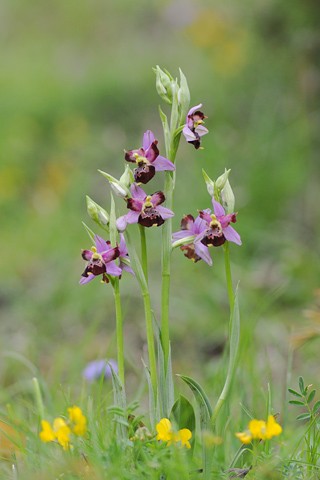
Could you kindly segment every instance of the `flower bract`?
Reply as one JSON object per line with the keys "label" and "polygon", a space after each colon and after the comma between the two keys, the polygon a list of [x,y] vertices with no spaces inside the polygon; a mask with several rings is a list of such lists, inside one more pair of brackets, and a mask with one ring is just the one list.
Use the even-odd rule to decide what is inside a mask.
{"label": "flower bract", "polygon": [[143,135],[143,147],[137,150],[125,151],[125,160],[129,162],[135,163],[138,165],[134,172],[134,176],[135,182],[146,184],[154,177],[156,171],[174,171],[175,169],[174,164],[169,160],[159,155],[159,150],[157,146],[158,142],[156,141],[153,133],[149,130]]}
{"label": "flower bract", "polygon": [[111,248],[110,242],[103,240],[100,236],[96,235],[94,238],[97,245],[90,250],[82,250],[82,258],[88,262],[86,267],[79,282],[82,285],[87,283],[94,279],[97,276],[102,275],[103,282],[109,283],[106,274],[116,276],[120,276],[122,272],[121,268],[114,263],[114,260],[120,256],[119,247]]}
{"label": "flower bract", "polygon": [[186,138],[187,142],[193,144],[196,149],[199,149],[201,144],[201,137],[209,132],[202,124],[205,117],[203,113],[198,109],[202,107],[202,104],[200,104],[190,109],[187,115],[185,128],[184,126],[183,130],[183,134]]}

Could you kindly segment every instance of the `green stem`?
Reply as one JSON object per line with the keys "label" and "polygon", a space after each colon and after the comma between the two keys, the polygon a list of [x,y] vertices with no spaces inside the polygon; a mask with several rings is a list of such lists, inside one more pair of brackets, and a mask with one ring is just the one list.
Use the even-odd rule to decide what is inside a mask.
{"label": "green stem", "polygon": [[148,350],[149,356],[151,381],[153,389],[155,406],[157,403],[157,378],[156,359],[154,339],[153,328],[153,322],[149,290],[145,275],[137,254],[130,237],[128,230],[125,230],[124,234],[129,255],[131,266],[135,274],[140,286],[143,298],[144,304],[146,326]]}
{"label": "green stem", "polygon": [[230,309],[231,318],[232,318],[234,306],[234,295],[232,281],[230,262],[229,251],[229,243],[227,240],[223,246],[224,247],[225,263],[226,278],[228,294],[229,299]]}
{"label": "green stem", "polygon": [[124,365],[124,359],[123,336],[123,318],[122,313],[120,293],[119,286],[119,278],[115,276],[113,284],[113,290],[115,303],[116,315],[116,321],[117,343],[117,355],[118,369],[119,377],[124,387],[125,386]]}
{"label": "green stem", "polygon": [[145,227],[139,225],[140,236],[141,246],[141,258],[142,268],[145,278],[147,285],[148,283],[148,273],[147,254],[147,249],[146,238]]}
{"label": "green stem", "polygon": [[151,380],[155,401],[155,405],[157,398],[157,379],[156,358],[154,340],[152,311],[151,307],[150,296],[149,292],[143,294],[144,307],[145,311],[146,328],[148,349],[149,354],[150,370]]}
{"label": "green stem", "polygon": [[[162,235],[162,282],[161,305],[161,338],[164,357],[165,370],[166,372],[169,356],[169,307],[170,285],[171,263],[172,241],[171,243],[172,233],[172,221],[169,217],[163,226]],[[173,180],[170,172],[166,172],[165,192],[166,200],[166,208],[172,209],[173,193]]]}

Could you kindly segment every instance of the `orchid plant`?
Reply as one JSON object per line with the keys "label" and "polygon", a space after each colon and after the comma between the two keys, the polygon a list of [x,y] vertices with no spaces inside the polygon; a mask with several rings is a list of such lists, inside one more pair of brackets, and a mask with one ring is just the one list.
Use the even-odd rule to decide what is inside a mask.
{"label": "orchid plant", "polygon": [[[229,363],[227,376],[220,396],[213,408],[208,397],[198,382],[185,375],[178,376],[192,389],[200,409],[200,429],[203,437],[202,448],[203,478],[209,478],[212,465],[212,449],[205,440],[205,434],[209,431],[216,434],[216,420],[230,390],[238,358],[240,323],[237,293],[233,290],[229,253],[229,243],[241,245],[241,237],[231,225],[236,223],[238,214],[234,210],[235,199],[229,180],[229,169],[214,181],[203,171],[208,192],[211,196],[212,212],[208,201],[208,208],[199,211],[195,218],[191,212],[180,220],[180,230],[172,234],[172,225],[174,214],[172,209],[177,170],[176,163],[177,152],[182,134],[189,143],[199,150],[203,136],[209,133],[203,124],[206,117],[202,111],[202,103],[190,108],[190,95],[187,81],[181,70],[179,81],[157,66],[155,70],[157,91],[162,99],[171,107],[170,118],[159,108],[164,135],[164,145],[157,141],[150,130],[145,131],[140,149],[124,150],[125,170],[119,180],[108,173],[100,171],[109,182],[112,190],[110,213],[87,196],[88,214],[103,231],[102,237],[84,225],[94,245],[90,250],[82,250],[82,258],[87,262],[79,284],[85,285],[96,277],[113,287],[116,309],[117,355],[118,373],[110,361],[109,365],[112,376],[117,407],[124,408],[126,404],[122,315],[120,292],[121,277],[126,272],[132,274],[139,283],[144,304],[149,364],[144,366],[149,388],[150,420],[152,432],[157,430],[156,440],[171,443],[181,443],[192,455],[195,435],[195,416],[191,403],[181,395],[175,402],[172,375],[169,324],[170,277],[172,252],[179,247],[187,258],[197,262],[203,260],[208,266],[212,266],[211,250],[220,246],[224,250],[227,288],[230,305],[229,350]],[[161,321],[159,326],[154,317],[148,281],[147,242],[145,228],[156,227],[162,230],[161,274],[162,278],[161,301]],[[158,172],[165,172],[164,190],[155,192],[149,184]],[[141,244],[140,257],[130,235],[130,229],[135,228],[134,224],[138,224]],[[113,193],[122,199],[122,214],[118,214]],[[126,438],[127,432],[120,426],[121,435]],[[180,428],[176,434],[171,423]],[[160,156],[160,148],[165,151],[164,156]],[[104,372],[106,365],[102,364],[100,371]],[[129,167],[134,164],[134,171]]]}

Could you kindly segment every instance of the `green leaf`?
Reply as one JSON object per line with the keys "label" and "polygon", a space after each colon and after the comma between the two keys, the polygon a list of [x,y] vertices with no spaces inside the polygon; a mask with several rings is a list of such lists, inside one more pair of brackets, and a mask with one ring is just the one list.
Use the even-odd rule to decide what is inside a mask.
{"label": "green leaf", "polygon": [[[108,361],[108,364],[111,370],[112,377],[112,381],[114,393],[114,398],[115,406],[120,408],[124,410],[126,409],[126,397],[124,387],[118,375],[115,371],[111,364]],[[126,430],[124,426],[122,425],[118,425],[118,433],[121,438],[126,438]],[[119,424],[121,419],[117,415],[115,420],[116,420]]]}
{"label": "green leaf", "polygon": [[311,414],[309,413],[305,413],[300,415],[295,419],[300,420],[309,419],[311,416]]}
{"label": "green leaf", "polygon": [[174,132],[174,136],[176,137],[180,134],[181,134],[182,131],[185,125],[180,126],[177,130],[176,128],[176,131]]}
{"label": "green leaf", "polygon": [[149,409],[151,428],[153,429],[156,423],[156,415],[155,408],[154,393],[152,385],[150,370],[149,369],[145,363],[143,359],[142,358],[142,362],[144,366],[147,378],[149,393]]}
{"label": "green leaf", "polygon": [[314,415],[320,407],[320,401],[317,401],[313,407],[312,412]]}
{"label": "green leaf", "polygon": [[155,331],[156,329],[156,338],[158,350],[158,364],[159,384],[160,406],[160,412],[161,418],[168,418],[168,414],[169,414],[168,410],[166,384],[165,366],[164,359],[164,354],[162,346],[160,329],[159,328],[157,321],[155,321],[156,326]]}
{"label": "green leaf", "polygon": [[307,402],[308,404],[311,403],[315,396],[316,392],[315,388],[309,395],[307,399]]}
{"label": "green leaf", "polygon": [[[201,386],[194,380],[189,377],[181,375],[177,375],[189,386],[193,393],[195,397],[199,407],[200,411],[200,427],[202,432],[211,431],[211,424],[212,408],[209,400],[206,394]],[[213,456],[214,451],[212,447],[208,447],[205,442],[205,438],[202,438],[202,452],[203,474],[203,479],[206,480],[208,479],[212,468]]]}
{"label": "green leaf", "polygon": [[292,394],[298,397],[302,398],[303,396],[301,394],[294,390],[289,388],[288,391]]}
{"label": "green leaf", "polygon": [[116,218],[115,205],[114,198],[112,193],[110,193],[111,199],[110,219],[109,224],[110,232],[110,236],[111,246],[113,249],[116,245],[117,231],[116,222]]}
{"label": "green leaf", "polygon": [[125,239],[131,264],[131,266],[135,274],[138,281],[143,294],[148,294],[148,288],[141,264],[135,249],[134,245],[132,243],[128,230],[127,228],[124,232]]}
{"label": "green leaf", "polygon": [[289,404],[294,405],[305,406],[305,403],[301,401],[291,400],[290,399]]}
{"label": "green leaf", "polygon": [[192,438],[190,440],[191,449],[186,452],[192,459],[195,441],[195,429],[196,425],[195,414],[193,407],[191,404],[184,396],[180,395],[180,396],[173,405],[170,416],[170,419],[173,418],[179,430],[186,428],[190,430],[192,434]]}
{"label": "green leaf", "polygon": [[300,376],[299,379],[299,386],[301,394],[304,395],[305,393],[304,381],[302,376]]}
{"label": "green leaf", "polygon": [[165,141],[166,148],[167,152],[169,147],[170,141],[170,135],[168,122],[167,117],[163,112],[160,106],[159,107],[159,112],[163,128]]}
{"label": "green leaf", "polygon": [[95,243],[94,237],[95,235],[93,231],[83,222],[82,223],[85,229],[93,243]]}

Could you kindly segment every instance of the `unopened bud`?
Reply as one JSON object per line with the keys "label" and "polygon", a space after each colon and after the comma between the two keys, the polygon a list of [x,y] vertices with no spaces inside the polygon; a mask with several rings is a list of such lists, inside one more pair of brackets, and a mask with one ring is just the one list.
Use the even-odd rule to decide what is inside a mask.
{"label": "unopened bud", "polygon": [[121,198],[125,198],[127,197],[127,193],[125,189],[119,184],[121,183],[110,182],[110,186],[113,191],[115,194],[117,196]]}
{"label": "unopened bud", "polygon": [[109,221],[109,216],[107,212],[99,205],[95,202],[88,196],[86,196],[87,206],[87,211],[90,218],[95,221],[98,225],[102,225],[104,226],[108,225]]}
{"label": "unopened bud", "polygon": [[107,178],[109,182],[112,189],[116,195],[121,197],[124,198],[130,196],[131,196],[131,194],[126,184],[118,180],[114,177],[107,173],[100,170],[98,170],[103,176]]}
{"label": "unopened bud", "polygon": [[167,103],[171,105],[172,105],[172,86],[171,84],[172,78],[169,73],[165,73],[158,65],[155,69],[153,69],[156,74],[156,88],[157,92],[162,99]]}
{"label": "unopened bud", "polygon": [[231,170],[230,168],[229,170],[225,170],[225,172],[215,181],[215,185],[216,189],[218,189],[219,192],[223,189],[228,179],[229,174]]}
{"label": "unopened bud", "polygon": [[208,193],[213,197],[214,197],[215,189],[215,182],[208,176],[204,170],[203,168],[202,170],[202,174],[203,172],[204,179],[206,183]]}
{"label": "unopened bud", "polygon": [[234,212],[235,202],[235,197],[231,187],[228,178],[221,192],[221,197],[223,205],[228,215]]}
{"label": "unopened bud", "polygon": [[125,170],[119,180],[121,184],[125,185],[128,189],[134,181],[134,177],[132,172],[128,163],[127,163],[125,167]]}
{"label": "unopened bud", "polygon": [[180,124],[185,123],[185,119],[190,105],[190,93],[187,81],[185,76],[181,70],[182,69],[179,69],[180,75],[180,87],[178,91],[178,101],[180,108]]}

